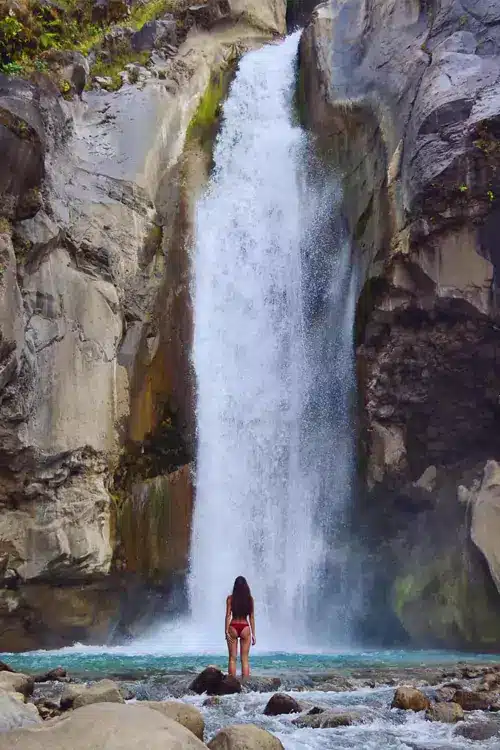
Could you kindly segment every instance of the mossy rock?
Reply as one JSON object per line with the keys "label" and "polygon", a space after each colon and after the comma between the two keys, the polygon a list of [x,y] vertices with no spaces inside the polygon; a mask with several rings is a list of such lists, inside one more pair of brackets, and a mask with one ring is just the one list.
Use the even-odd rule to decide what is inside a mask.
{"label": "mossy rock", "polygon": [[393,610],[405,629],[415,642],[424,645],[445,645],[461,648],[482,648],[489,650],[497,648],[500,644],[500,599],[497,594],[496,600],[486,573],[479,566],[457,553],[451,553],[442,557],[435,557],[428,564],[422,565],[415,564],[412,570],[404,572],[394,580],[391,593]]}

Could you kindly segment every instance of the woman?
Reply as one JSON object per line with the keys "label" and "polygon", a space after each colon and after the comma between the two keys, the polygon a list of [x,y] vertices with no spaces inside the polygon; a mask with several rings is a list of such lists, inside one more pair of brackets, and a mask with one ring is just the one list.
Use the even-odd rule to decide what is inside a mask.
{"label": "woman", "polygon": [[242,677],[248,677],[250,673],[248,655],[249,657],[250,644],[255,645],[256,641],[255,635],[254,602],[246,579],[242,576],[238,576],[235,580],[232,595],[227,596],[226,605],[225,632],[229,653],[228,674],[236,677],[236,665],[239,639],[240,643],[240,654],[242,670]]}

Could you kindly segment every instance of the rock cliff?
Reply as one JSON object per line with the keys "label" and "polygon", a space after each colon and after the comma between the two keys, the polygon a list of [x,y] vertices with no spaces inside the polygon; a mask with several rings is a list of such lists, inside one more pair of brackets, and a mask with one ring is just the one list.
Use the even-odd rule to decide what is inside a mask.
{"label": "rock cliff", "polygon": [[410,0],[336,0],[319,6],[303,36],[300,53],[300,97],[304,116],[318,138],[318,146],[343,177],[345,214],[354,242],[359,278],[356,337],[358,371],[361,472],[362,487],[352,521],[371,559],[366,592],[370,613],[362,632],[377,639],[410,638],[417,644],[493,649],[500,646],[500,593],[497,552],[499,540],[497,468],[491,461],[500,457],[500,335],[497,300],[498,235],[500,223],[500,6],[492,0]]}
{"label": "rock cliff", "polygon": [[[242,51],[285,31],[285,3],[280,0],[212,0],[187,9],[182,5],[182,24],[172,16],[142,24],[138,31],[111,24],[101,47],[91,50],[88,60],[79,52],[56,57],[57,78],[37,69],[47,66],[44,57],[28,80],[0,75],[0,150],[3,160],[0,188],[0,650],[60,645],[77,640],[99,640],[134,631],[156,611],[155,587],[164,593],[181,581],[186,566],[192,497],[190,464],[193,447],[193,381],[189,353],[191,334],[189,263],[193,202],[207,175],[206,139],[212,137],[218,106],[233,65]],[[129,64],[122,45],[146,56]]]}

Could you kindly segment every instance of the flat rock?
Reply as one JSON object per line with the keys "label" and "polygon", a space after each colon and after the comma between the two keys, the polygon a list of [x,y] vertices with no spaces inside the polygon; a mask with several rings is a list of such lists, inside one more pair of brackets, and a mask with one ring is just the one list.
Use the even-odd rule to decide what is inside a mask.
{"label": "flat rock", "polygon": [[133,708],[125,705],[103,703],[83,707],[67,714],[55,721],[46,724],[40,729],[21,729],[8,733],[0,733],[0,750],[112,750],[180,750],[206,750],[206,746],[191,732],[177,722],[164,716],[158,711],[142,706]]}
{"label": "flat rock", "polygon": [[85,706],[97,703],[123,703],[125,702],[117,684],[110,680],[104,679],[90,686],[82,685],[68,685],[62,694],[60,701],[61,708],[65,709],[72,708],[76,709]]}
{"label": "flat rock", "polygon": [[251,676],[241,679],[242,688],[244,692],[271,692],[277,689],[281,686],[281,679],[278,677],[255,677]]}

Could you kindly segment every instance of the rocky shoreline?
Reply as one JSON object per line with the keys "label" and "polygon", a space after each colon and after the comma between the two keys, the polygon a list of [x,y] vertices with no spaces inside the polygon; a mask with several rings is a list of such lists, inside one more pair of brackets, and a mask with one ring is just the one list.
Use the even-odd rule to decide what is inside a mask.
{"label": "rocky shoreline", "polygon": [[[179,741],[183,747],[201,748],[203,740],[212,748],[228,750],[280,750],[282,743],[273,733],[247,722],[287,717],[291,731],[364,726],[374,720],[372,696],[377,694],[383,710],[401,724],[407,712],[422,716],[427,723],[454,724],[453,736],[479,742],[500,737],[500,664],[459,663],[446,665],[405,667],[369,667],[267,676],[256,675],[241,681],[226,675],[215,666],[209,666],[200,673],[141,675],[135,680],[132,675],[92,680],[70,675],[61,666],[43,674],[28,675],[16,672],[7,664],[0,663],[0,750],[21,746],[24,750],[62,747],[63,740],[77,750],[108,748],[108,739],[113,736],[123,750],[134,750],[146,742],[148,749],[174,747]],[[238,703],[253,695],[260,696],[251,717],[243,715],[241,725],[232,723]],[[333,709],[327,698],[334,693],[346,698],[345,707]],[[219,717],[225,699],[231,700],[229,716]],[[349,707],[349,694],[356,694],[357,703]],[[92,736],[96,723],[102,727],[101,735]],[[217,730],[214,734],[212,716],[218,713]]]}

